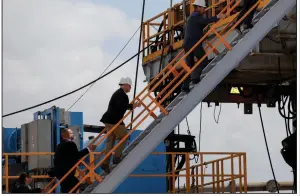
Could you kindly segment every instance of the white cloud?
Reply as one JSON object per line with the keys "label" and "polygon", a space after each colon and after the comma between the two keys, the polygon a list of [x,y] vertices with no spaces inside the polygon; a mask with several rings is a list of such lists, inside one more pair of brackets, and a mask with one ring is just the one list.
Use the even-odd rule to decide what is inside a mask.
{"label": "white cloud", "polygon": [[[139,20],[130,18],[123,12],[107,5],[99,4],[94,4],[88,1],[70,1],[66,0],[62,1],[55,0],[51,1],[20,1],[12,0],[14,1],[4,1],[3,57],[3,70],[4,114],[57,96],[74,89],[98,77],[100,74],[113,58],[112,54],[107,54],[104,47],[99,45],[108,39],[119,39],[123,41],[129,38],[139,25]],[[77,110],[85,112],[85,120],[91,111],[95,118],[99,119],[100,113],[107,104],[109,98],[112,92],[117,86],[117,81],[121,75],[127,75],[134,76],[132,71],[127,67],[133,67],[135,63],[131,62],[116,73],[112,74],[109,79],[105,79],[97,84],[93,88],[97,89],[98,91],[92,89],[76,106]],[[18,115],[21,119],[16,116],[4,119],[4,126],[18,126],[24,122],[21,116],[28,115],[28,113]],[[66,107],[70,105],[70,100],[75,100],[81,93],[77,94],[39,108],[44,109],[54,104],[61,107]],[[90,105],[89,99],[95,100],[99,108]],[[108,80],[111,84],[109,87],[106,85]],[[120,59],[113,64],[121,63]],[[94,119],[89,123],[97,123]],[[116,54],[119,48],[114,48]],[[112,48],[115,46],[108,46]]]}

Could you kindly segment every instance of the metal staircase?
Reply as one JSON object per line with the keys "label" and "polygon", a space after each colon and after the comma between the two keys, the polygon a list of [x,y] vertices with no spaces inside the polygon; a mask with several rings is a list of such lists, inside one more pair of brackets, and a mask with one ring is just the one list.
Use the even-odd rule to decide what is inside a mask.
{"label": "metal staircase", "polygon": [[[159,81],[153,80],[133,101],[139,100],[145,108],[125,127],[132,125],[144,111],[148,111],[147,115],[134,126],[125,137],[128,137],[149,115],[155,119],[135,141],[131,143],[123,153],[122,162],[110,169],[111,173],[102,178],[94,172],[93,170],[101,164],[109,156],[107,155],[94,167],[92,162],[90,166],[84,161],[85,157],[78,161],[69,172],[56,183],[47,193],[52,193],[65,178],[81,164],[85,165],[88,170],[90,170],[70,192],[72,192],[86,179],[91,175],[95,175],[97,181],[87,187],[83,193],[112,193],[118,186],[159,144],[215,87],[234,69],[249,52],[273,27],[279,21],[283,18],[285,14],[293,8],[296,4],[296,0],[271,0],[270,3],[255,16],[253,21],[254,27],[247,33],[238,34],[230,41],[227,43],[221,35],[223,31],[219,33],[212,27],[206,34],[194,47],[200,44],[210,32],[214,33],[225,46],[224,50],[218,54],[203,71],[201,82],[195,86],[191,86],[191,90],[188,94],[182,93],[176,97],[174,101],[165,108],[161,104],[169,95],[188,75],[201,61],[200,59],[193,68],[189,68],[183,60],[188,54],[181,58],[180,53],[155,77],[159,78],[166,70],[167,72]],[[150,93],[165,79],[171,72],[175,77],[154,99]],[[105,130],[104,130],[90,143],[99,145],[124,120],[122,119],[100,139]],[[143,101],[147,97],[152,100],[150,104],[146,105]],[[155,108],[159,108],[161,113],[158,117],[154,112]],[[123,138],[108,154],[111,154],[121,142],[127,138]],[[183,68],[179,73],[175,68],[180,65]],[[156,100],[166,92],[163,98],[160,101]],[[151,103],[155,103],[155,107],[150,109]],[[182,75],[181,81],[174,84]],[[129,111],[124,118],[130,115]],[[229,33],[234,27],[230,27]],[[206,53],[207,56],[212,50]],[[147,92],[145,96],[141,94]]]}
{"label": "metal staircase", "polygon": [[203,71],[201,82],[192,88],[189,94],[182,93],[166,108],[169,113],[168,115],[160,114],[130,146],[123,152],[123,160],[104,178],[102,182],[96,182],[89,186],[83,193],[112,193],[118,186],[155,148],[202,100],[236,67],[256,44],[273,28],[275,24],[283,18],[285,14],[291,10],[296,4],[296,0],[271,0],[269,4],[254,17],[253,21],[254,27],[247,33],[237,34],[230,44],[232,46],[232,50],[224,49]]}

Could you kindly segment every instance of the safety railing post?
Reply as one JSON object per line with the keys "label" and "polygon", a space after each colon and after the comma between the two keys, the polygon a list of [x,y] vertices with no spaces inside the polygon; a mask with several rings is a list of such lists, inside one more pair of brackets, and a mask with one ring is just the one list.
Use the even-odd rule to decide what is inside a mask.
{"label": "safety railing post", "polygon": [[230,44],[226,41],[224,37],[219,34],[214,28],[215,27],[211,27],[212,30],[219,39],[224,45],[228,50],[232,50],[232,48]]}
{"label": "safety railing post", "polygon": [[[167,29],[167,24],[166,26],[167,21],[166,14],[164,14],[163,23],[163,30],[166,31]],[[163,40],[163,44],[167,43],[166,42],[166,35],[163,35],[163,39],[161,40]]]}
{"label": "safety railing post", "polygon": [[[172,40],[171,32],[171,28],[172,24],[171,26],[172,15],[172,11],[170,7],[168,10],[168,31],[169,29],[168,34],[168,41],[171,45],[171,38]],[[166,42],[165,44],[167,44]]]}
{"label": "safety railing post", "polygon": [[216,185],[215,178],[215,162],[212,162],[212,181],[213,189],[213,193],[215,193],[215,183]]}
{"label": "safety railing post", "polygon": [[215,16],[216,15],[215,4],[215,0],[212,0],[212,6],[211,4],[212,8],[212,16]]}
{"label": "safety railing post", "polygon": [[9,177],[8,179],[9,173],[9,168],[8,155],[5,155],[5,181],[6,185],[5,183],[6,191],[6,193],[9,193]]}
{"label": "safety railing post", "polygon": [[[227,6],[227,13],[226,14],[227,16],[230,15],[230,6]],[[229,0],[227,0],[227,5],[230,5],[231,1]]]}
{"label": "safety railing post", "polygon": [[247,164],[246,155],[244,152],[243,156],[243,160],[244,162],[243,166],[244,170],[243,174],[244,178],[244,193],[247,193]]}
{"label": "safety railing post", "polygon": [[216,170],[217,184],[217,193],[220,193],[220,175],[219,170],[220,164],[219,166],[219,161],[216,161]]}
{"label": "safety railing post", "polygon": [[186,161],[186,181],[187,193],[190,193],[190,184],[191,186],[190,181],[190,161],[189,154],[187,153],[185,153]]}
{"label": "safety railing post", "polygon": [[204,167],[204,160],[202,152],[200,155],[201,172],[201,193],[204,193],[204,170],[203,165]]}
{"label": "safety railing post", "polygon": [[224,174],[224,160],[221,160],[221,174],[222,188],[222,193],[225,193],[225,189]]}
{"label": "safety railing post", "polygon": [[239,173],[238,171],[239,179],[239,190],[241,194],[243,191],[242,185],[243,187],[242,182],[242,159],[241,161],[242,155],[239,155],[238,157],[238,161]]}
{"label": "safety railing post", "polygon": [[[147,42],[147,46],[151,45],[150,44],[150,22],[148,22],[147,25],[147,35],[148,37]],[[147,51],[147,55],[151,54],[150,53],[150,48],[148,48]]]}
{"label": "safety railing post", "polygon": [[[145,47],[145,38],[146,40],[145,33],[145,25],[144,22],[142,26],[141,25],[142,30],[141,28],[142,32],[142,49],[143,51],[142,56],[145,57],[145,49],[144,51]],[[147,45],[146,46],[147,48]]]}
{"label": "safety railing post", "polygon": [[[172,158],[171,162],[172,166],[172,191],[171,189],[172,193],[176,193],[175,182],[175,160],[174,153],[171,154],[171,160]],[[179,175],[178,178],[179,180]]]}
{"label": "safety railing post", "polygon": [[219,51],[215,48],[213,46],[210,42],[206,40],[205,42],[207,45],[207,46],[205,49],[209,48],[208,47],[213,48],[213,52],[217,55],[219,55]]}
{"label": "safety railing post", "polygon": [[234,174],[234,158],[232,154],[230,159],[231,171],[231,192],[234,193],[235,191],[235,184],[234,181],[235,183]]}
{"label": "safety railing post", "polygon": [[[91,154],[90,152],[90,164],[91,170],[92,170],[96,169],[94,167],[94,161],[95,155],[93,151]],[[90,175],[91,182],[94,182],[95,178],[95,177],[93,174],[91,177]]]}
{"label": "safety railing post", "polygon": [[196,185],[197,189],[196,187],[196,193],[199,193],[199,167],[196,167]]}

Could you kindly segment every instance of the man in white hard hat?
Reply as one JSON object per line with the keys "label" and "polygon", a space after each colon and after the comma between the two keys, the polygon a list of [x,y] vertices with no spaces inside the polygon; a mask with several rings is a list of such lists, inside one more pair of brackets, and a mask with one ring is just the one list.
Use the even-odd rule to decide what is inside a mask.
{"label": "man in white hard hat", "polygon": [[[107,110],[102,117],[100,121],[105,124],[105,127],[109,130],[117,124],[124,116],[127,110],[131,110],[137,108],[135,107],[140,107],[140,103],[129,104],[129,99],[126,93],[130,92],[132,84],[131,78],[127,77],[122,77],[119,83],[120,87],[117,91],[115,91],[110,100],[109,105]],[[105,154],[106,154],[113,148],[116,139],[121,140],[127,133],[124,122],[122,122],[118,127],[114,129],[113,133],[108,136],[106,145]],[[116,149],[113,161],[114,164],[118,164],[121,160],[121,156],[127,142],[127,139]],[[110,173],[109,165],[111,155],[102,163],[101,167],[106,173]]]}
{"label": "man in white hard hat", "polygon": [[[220,19],[225,18],[225,15],[221,14],[217,16],[209,18],[204,17],[205,10],[206,4],[205,0],[195,0],[193,4],[194,8],[194,12],[188,18],[185,26],[184,39],[183,47],[186,53],[204,36],[203,30],[208,24],[216,22]],[[191,79],[193,84],[197,84],[200,80],[200,76],[202,71],[208,63],[208,58],[206,57],[197,67],[192,73],[190,77],[185,80],[182,86],[182,90],[185,92],[189,92],[189,85]],[[206,53],[202,46],[201,42],[186,58],[186,62],[188,66],[192,68],[197,61],[203,57]]]}

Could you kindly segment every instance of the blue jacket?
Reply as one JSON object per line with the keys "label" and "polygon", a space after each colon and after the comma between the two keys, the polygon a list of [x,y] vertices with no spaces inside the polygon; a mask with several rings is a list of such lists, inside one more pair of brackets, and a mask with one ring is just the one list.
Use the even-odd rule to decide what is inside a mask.
{"label": "blue jacket", "polygon": [[184,30],[184,40],[183,45],[184,49],[188,50],[194,46],[204,35],[204,33],[203,31],[206,26],[211,23],[216,22],[219,20],[215,15],[215,17],[207,18],[203,17],[203,16],[196,12],[194,12],[188,17]]}

